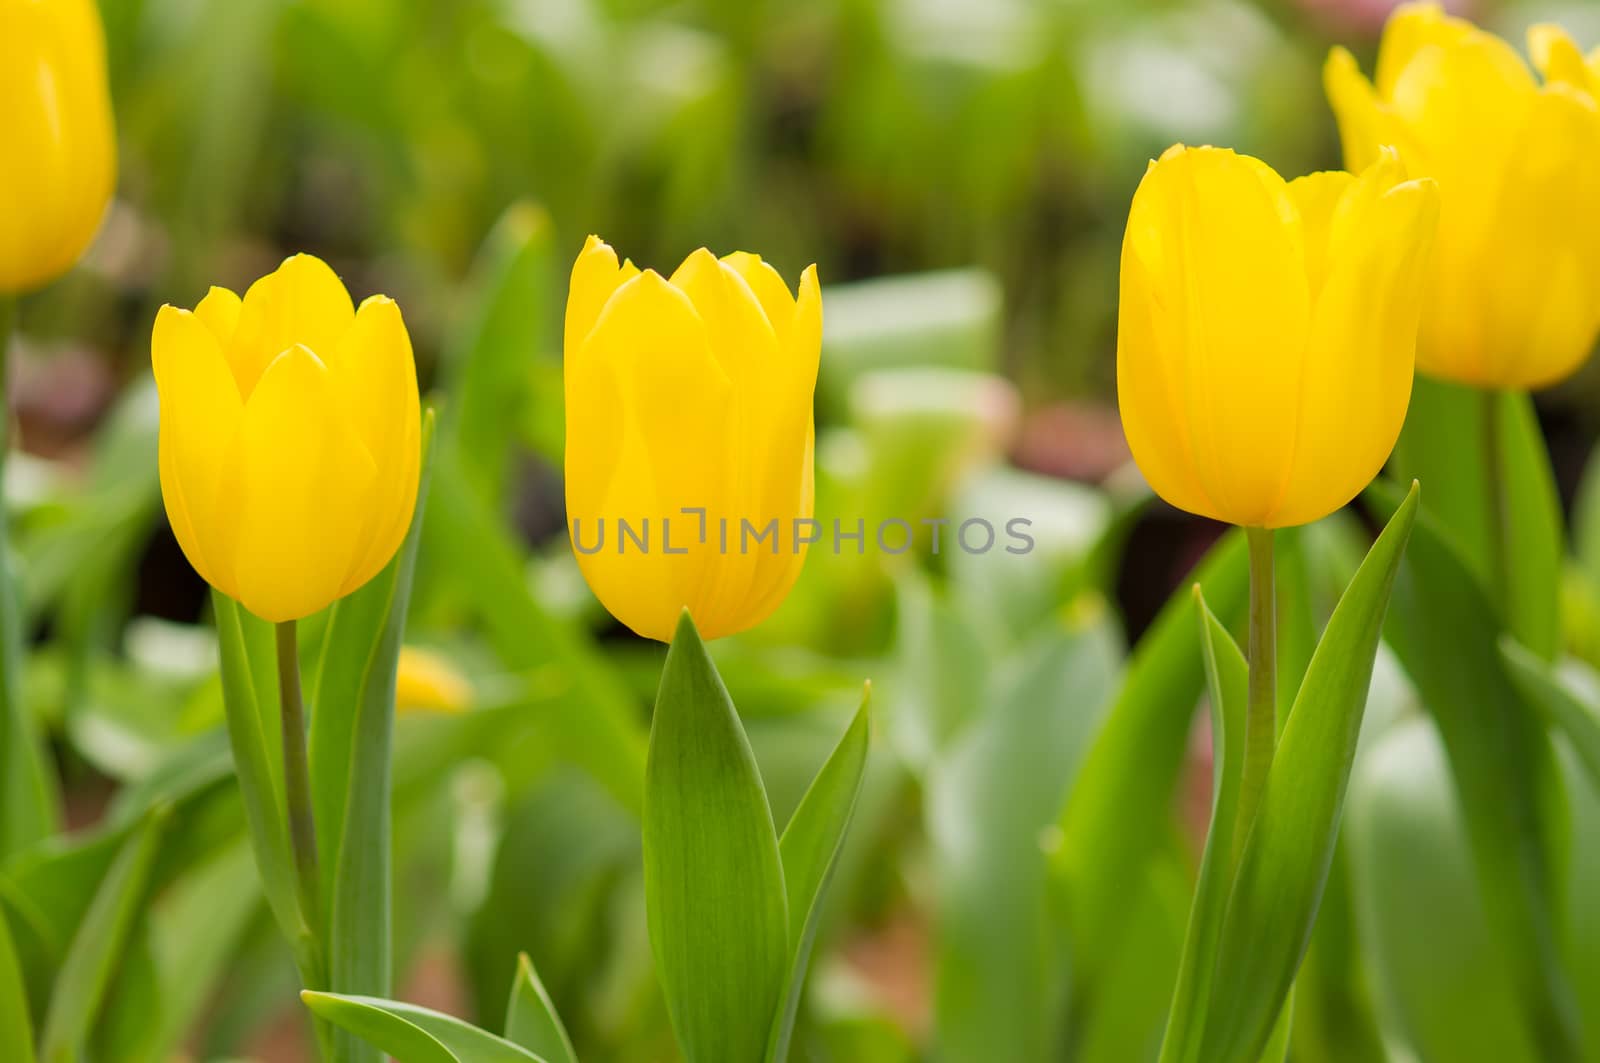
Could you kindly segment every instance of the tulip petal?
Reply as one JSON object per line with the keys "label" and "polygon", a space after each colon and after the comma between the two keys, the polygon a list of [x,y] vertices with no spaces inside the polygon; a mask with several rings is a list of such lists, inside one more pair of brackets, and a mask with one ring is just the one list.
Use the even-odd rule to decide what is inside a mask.
{"label": "tulip petal", "polygon": [[1305,236],[1308,281],[1313,299],[1320,290],[1326,277],[1330,235],[1336,210],[1355,180],[1354,176],[1344,171],[1327,171],[1304,176],[1289,182],[1288,189],[1296,204]]}
{"label": "tulip petal", "polygon": [[703,321],[713,354],[736,389],[761,388],[760,376],[771,374],[778,364],[777,341],[773,327],[761,305],[741,274],[721,262],[704,247],[690,254],[668,280],[688,297]]}
{"label": "tulip petal", "polygon": [[1243,525],[1260,524],[1278,498],[1293,444],[1310,307],[1304,243],[1294,202],[1282,180],[1260,161],[1225,150],[1200,148],[1169,155],[1150,169],[1134,198],[1124,245],[1124,273],[1134,294],[1126,335],[1119,335],[1119,383],[1141,389],[1148,378],[1166,381],[1168,402],[1144,405],[1142,393],[1122,402],[1133,452],[1147,475],[1174,477],[1167,484],[1151,483],[1168,498],[1186,506],[1204,497],[1214,505],[1199,511]]}
{"label": "tulip petal", "polygon": [[[602,553],[577,555],[593,591],[612,613],[641,635],[668,641],[684,606],[698,618],[712,614],[723,564],[712,565],[718,546],[716,522],[733,496],[730,470],[735,466],[731,382],[712,352],[705,325],[687,296],[652,270],[623,283],[607,302],[575,361],[567,366],[566,492],[569,521],[581,522],[575,537],[589,542],[602,519],[610,537]],[[682,507],[706,508],[711,528],[704,544],[686,535],[695,519],[681,517],[674,525],[674,550],[688,547],[688,554],[665,555],[660,539],[662,519],[678,516]],[[653,525],[652,553],[621,549],[616,533],[619,520]]]}
{"label": "tulip petal", "polygon": [[341,407],[326,367],[309,348],[299,344],[286,350],[264,370],[245,407],[239,440],[237,468],[230,470],[239,531],[237,552],[238,598],[254,614],[273,623],[299,619],[327,606],[339,596],[357,552],[377,473],[374,463]]}
{"label": "tulip petal", "polygon": [[1395,146],[1410,166],[1425,169],[1428,163],[1426,151],[1401,118],[1378,95],[1374,88],[1361,73],[1354,57],[1344,48],[1333,48],[1324,69],[1325,88],[1338,124],[1346,166],[1353,172],[1360,172],[1376,161],[1382,146]]}
{"label": "tulip petal", "polygon": [[1587,93],[1592,97],[1600,97],[1600,81],[1571,37],[1558,25],[1545,23],[1532,26],[1528,32],[1529,52],[1534,65],[1548,84],[1559,83]]}
{"label": "tulip petal", "polygon": [[347,594],[366,583],[389,562],[410,528],[420,469],[420,407],[412,344],[397,303],[381,294],[364,300],[353,323],[326,360],[336,399],[375,464],[378,480],[362,541],[364,545],[341,591]]}
{"label": "tulip petal", "polygon": [[620,285],[638,274],[639,270],[630,263],[620,266],[615,251],[597,236],[590,235],[575,263],[570,278],[564,328],[564,349],[566,358],[575,359],[605,304]]}
{"label": "tulip petal", "polygon": [[1399,168],[1391,155],[1349,183],[1328,225],[1327,277],[1316,303],[1306,359],[1303,401],[1291,475],[1267,524],[1276,528],[1314,521],[1349,502],[1380,471],[1395,443],[1408,406],[1413,374],[1415,339],[1437,216],[1437,191],[1432,181],[1394,182]]}
{"label": "tulip petal", "polygon": [[747,252],[734,252],[723,257],[722,261],[742,277],[757,297],[777,335],[782,338],[793,319],[796,301],[780,274],[758,255]]}
{"label": "tulip petal", "polygon": [[322,260],[304,253],[288,257],[275,272],[257,280],[245,294],[233,338],[226,350],[242,395],[249,396],[265,370],[282,352],[299,343],[324,358],[354,321],[354,309],[347,290],[334,272]]}
{"label": "tulip petal", "polygon": [[1409,3],[1398,6],[1385,24],[1376,67],[1375,87],[1382,98],[1390,98],[1401,74],[1420,52],[1429,47],[1448,47],[1479,31],[1469,22],[1447,15],[1440,4],[1431,2]]}
{"label": "tulip petal", "polygon": [[228,288],[213,286],[195,307],[194,314],[210,329],[223,350],[227,349],[236,328],[242,308],[242,299]]}
{"label": "tulip petal", "polygon": [[1499,387],[1526,389],[1541,387],[1567,376],[1589,355],[1600,327],[1600,200],[1593,191],[1600,186],[1600,109],[1588,94],[1558,82],[1537,93],[1526,125],[1514,143],[1504,188],[1494,208],[1486,241],[1495,269],[1480,287],[1484,337],[1480,382]]}
{"label": "tulip petal", "polygon": [[241,401],[217,339],[194,313],[171,306],[163,306],[157,315],[152,334],[152,359],[160,400],[158,461],[163,497],[174,533],[187,558],[204,579],[230,593],[235,586],[232,563],[235,523],[218,508],[225,461],[241,420]]}

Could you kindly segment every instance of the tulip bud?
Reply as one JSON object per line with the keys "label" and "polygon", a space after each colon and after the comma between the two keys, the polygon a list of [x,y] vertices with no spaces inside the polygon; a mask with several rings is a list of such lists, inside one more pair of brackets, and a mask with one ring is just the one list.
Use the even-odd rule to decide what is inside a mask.
{"label": "tulip bud", "polygon": [[1385,27],[1374,84],[1364,79],[1349,52],[1335,48],[1324,71],[1327,89],[1340,129],[1348,166],[1367,166],[1383,145],[1396,145],[1413,173],[1434,178],[1440,187],[1440,220],[1430,291],[1418,336],[1417,368],[1431,375],[1486,388],[1527,389],[1557,383],[1581,366],[1600,332],[1600,124],[1600,52],[1585,58],[1558,27],[1538,26],[1529,34],[1534,59],[1545,80],[1541,86],[1512,47],[1432,4],[1408,4],[1398,9]]}
{"label": "tulip bud", "polygon": [[354,309],[345,287],[326,264],[309,255],[296,255],[250,287],[243,300],[227,289],[213,288],[193,312],[164,305],[153,326],[152,357],[160,399],[159,465],[163,496],[171,526],[188,559],[205,579],[264,620],[279,622],[305,617],[361,587],[389,562],[409,529],[418,487],[420,459],[420,407],[411,343],[397,304],[375,295]]}
{"label": "tulip bud", "polygon": [[116,149],[106,71],[104,34],[93,0],[0,0],[0,121],[0,225],[0,293],[16,293],[40,286],[68,270],[88,246],[106,209],[115,181]]}
{"label": "tulip bud", "polygon": [[1123,422],[1134,457],[1153,489],[1177,507],[1237,525],[1276,528],[1314,521],[1345,504],[1378,472],[1394,445],[1409,402],[1422,281],[1437,210],[1433,183],[1407,180],[1396,156],[1387,152],[1360,176],[1322,172],[1287,183],[1261,161],[1226,150],[1177,146],[1151,164],[1134,197],[1123,246],[1118,338],[1118,392]]}
{"label": "tulip bud", "polygon": [[685,607],[705,638],[747,630],[782,603],[803,565],[813,509],[813,396],[820,350],[822,309],[814,266],[802,273],[797,298],[774,269],[753,254],[736,253],[719,260],[704,248],[690,255],[669,279],[618,261],[613,249],[591,236],[573,269],[565,323],[566,495],[569,528],[580,567],[599,600],[620,620],[642,636],[668,642]]}

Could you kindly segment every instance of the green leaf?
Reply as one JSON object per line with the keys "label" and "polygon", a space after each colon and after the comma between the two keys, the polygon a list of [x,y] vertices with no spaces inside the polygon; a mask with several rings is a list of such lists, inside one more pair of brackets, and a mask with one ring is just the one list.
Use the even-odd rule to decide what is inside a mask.
{"label": "green leaf", "polygon": [[0,1059],[13,1060],[17,1063],[33,1063],[35,1058],[32,1040],[32,1022],[26,987],[4,913],[0,910]]}
{"label": "green leaf", "polygon": [[784,879],[775,831],[760,776],[737,712],[686,611],[667,655],[657,699],[646,770],[643,821],[644,882],[651,943],[672,1026],[688,1063],[747,1063],[762,1058],[788,966],[788,929]]}
{"label": "green leaf", "polygon": [[[1547,848],[1564,813],[1549,803],[1556,776],[1550,738],[1539,717],[1519,696],[1499,651],[1500,626],[1495,609],[1453,542],[1425,515],[1418,523],[1395,592],[1386,635],[1444,740],[1478,872],[1479,885],[1493,935],[1511,971],[1519,1003],[1544,1052],[1552,1059],[1571,1058],[1577,1030],[1571,991],[1558,956],[1554,877]],[[1394,487],[1379,482],[1368,493],[1380,505],[1392,504]]]}
{"label": "green leaf", "polygon": [[1549,721],[1565,733],[1593,785],[1600,786],[1600,699],[1593,688],[1585,688],[1575,683],[1564,683],[1548,663],[1509,638],[1501,638],[1500,649],[1512,679],[1528,704],[1541,710]]}
{"label": "green leaf", "polygon": [[43,1063],[74,1063],[82,1057],[94,1022],[134,921],[142,907],[167,816],[164,810],[152,814],[127,840],[112,863],[70,945],[55,984],[40,1035],[40,1057]]}
{"label": "green leaf", "polygon": [[1563,551],[1561,513],[1553,472],[1531,399],[1524,393],[1491,393],[1418,375],[1404,428],[1390,467],[1401,481],[1419,480],[1428,487],[1424,510],[1448,534],[1485,587],[1495,586],[1490,506],[1485,470],[1487,404],[1493,402],[1506,492],[1506,551],[1516,568],[1508,589],[1507,622],[1512,634],[1540,656],[1550,660],[1559,647],[1559,589]]}
{"label": "green leaf", "polygon": [[1359,917],[1360,943],[1392,1031],[1399,1034],[1417,1059],[1469,1063],[1530,1063],[1546,1058],[1536,1051],[1514,990],[1511,972],[1493,940],[1479,890],[1475,888],[1472,856],[1444,749],[1429,719],[1413,715],[1384,734],[1363,757],[1352,779],[1347,821],[1352,890]]}
{"label": "green leaf", "polygon": [[1209,689],[1213,750],[1213,804],[1163,1049],[1162,1063],[1197,1060],[1206,1021],[1206,1003],[1210,994],[1220,934],[1233,880],[1233,858],[1239,788],[1243,767],[1248,691],[1248,663],[1232,637],[1206,606],[1198,583],[1193,592]]}
{"label": "green leaf", "polygon": [[218,636],[224,700],[235,769],[264,895],[284,936],[292,943],[304,971],[316,940],[299,907],[280,779],[281,757],[269,743],[269,731],[264,729],[262,701],[270,697],[269,706],[276,705],[276,676],[269,685],[260,670],[272,651],[260,642],[262,622],[249,615],[240,604],[215,589],[211,596]]}
{"label": "green leaf", "polygon": [[577,1063],[577,1056],[558,1013],[527,954],[519,953],[518,967],[508,1004],[505,1031],[506,1039],[541,1056],[550,1063]]}
{"label": "green leaf", "polygon": [[1359,736],[1373,664],[1389,600],[1416,514],[1418,490],[1415,485],[1375,543],[1340,601],[1313,656],[1270,766],[1256,815],[1246,835],[1219,940],[1217,960],[1198,1059],[1211,1063],[1255,1063],[1266,1049],[1308,943],[1335,846],[1343,800]]}
{"label": "green leaf", "polygon": [[[1127,884],[1137,879],[1146,861],[1164,836],[1185,754],[1192,717],[1205,682],[1203,665],[1194,643],[1195,620],[1193,596],[1186,589],[1173,597],[1136,648],[1119,697],[1086,759],[1063,810],[1056,870],[1064,889],[1078,972],[1085,977],[1107,958],[1125,926]],[[1213,608],[1226,620],[1242,614],[1248,578],[1243,535],[1235,532],[1213,549],[1196,576]]]}
{"label": "green leaf", "polygon": [[790,958],[781,1000],[772,1025],[766,1055],[767,1063],[785,1063],[817,929],[824,906],[824,896],[835,869],[857,803],[866,766],[870,732],[870,683],[852,722],[797,807],[778,842],[787,896]]}
{"label": "green leaf", "polygon": [[[395,711],[396,676],[430,480],[434,416],[431,409],[424,413],[421,435],[421,473],[412,522],[404,542],[391,562],[367,585],[333,605],[324,644],[311,723],[311,769],[322,863],[329,912],[328,985],[337,992],[382,996],[390,991],[392,961],[392,734]],[[336,1050],[346,1063],[380,1059],[342,1034]]]}
{"label": "green leaf", "polygon": [[453,1017],[421,1007],[383,999],[310,991],[301,991],[302,1000],[313,1013],[339,1029],[363,1039],[379,1051],[394,1057],[397,1063],[548,1063],[536,1055],[514,1044]]}

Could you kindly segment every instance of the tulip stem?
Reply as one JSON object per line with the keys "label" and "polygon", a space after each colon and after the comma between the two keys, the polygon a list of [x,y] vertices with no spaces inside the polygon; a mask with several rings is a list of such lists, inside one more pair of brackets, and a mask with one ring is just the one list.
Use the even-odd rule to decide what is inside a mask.
{"label": "tulip stem", "polygon": [[1495,604],[1500,611],[1503,622],[1509,624],[1512,581],[1510,547],[1510,513],[1500,416],[1501,392],[1495,389],[1486,389],[1482,393],[1484,463],[1490,557],[1490,587]]}
{"label": "tulip stem", "polygon": [[317,851],[310,780],[306,728],[298,655],[296,621],[276,623],[277,662],[280,693],[286,811],[302,916],[319,943],[323,936]]}
{"label": "tulip stem", "polygon": [[1270,528],[1246,528],[1250,569],[1250,596],[1248,650],[1248,704],[1235,836],[1235,858],[1244,845],[1275,751],[1277,722],[1276,663],[1276,618],[1274,577],[1273,532]]}

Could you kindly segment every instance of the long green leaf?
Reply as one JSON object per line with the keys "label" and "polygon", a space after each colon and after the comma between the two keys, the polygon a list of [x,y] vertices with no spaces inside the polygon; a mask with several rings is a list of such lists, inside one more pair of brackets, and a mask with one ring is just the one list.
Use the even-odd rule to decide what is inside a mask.
{"label": "long green leaf", "polygon": [[[1191,720],[1205,682],[1203,665],[1194,645],[1195,619],[1193,597],[1186,589],[1172,598],[1136,649],[1121,692],[1072,789],[1062,814],[1056,870],[1064,889],[1078,972],[1087,977],[1113,948],[1125,924],[1127,883],[1136,880],[1144,863],[1163,838],[1186,749]],[[1224,620],[1239,616],[1248,590],[1244,537],[1235,533],[1213,550],[1194,578],[1204,587],[1208,602]]]}
{"label": "long green leaf", "polygon": [[1414,486],[1373,546],[1333,614],[1312,659],[1270,767],[1256,815],[1246,837],[1222,929],[1200,1053],[1196,1058],[1210,1063],[1256,1063],[1266,1049],[1308,943],[1335,846],[1344,796],[1359,736],[1373,664],[1389,600],[1416,515],[1419,490]]}
{"label": "long green leaf", "polygon": [[[1548,850],[1560,810],[1549,806],[1556,770],[1549,736],[1537,712],[1524,703],[1509,676],[1499,650],[1500,628],[1495,608],[1447,533],[1440,532],[1426,516],[1419,521],[1396,589],[1386,635],[1437,726],[1447,750],[1493,935],[1509,966],[1523,1013],[1549,1059],[1573,1059],[1577,1025],[1571,991],[1558,954],[1554,878]],[[1394,487],[1379,482],[1368,493],[1381,505],[1393,504]]]}
{"label": "long green leaf", "polygon": [[35,1058],[32,1037],[32,1025],[27,991],[4,913],[0,910],[0,1058],[25,1063],[33,1063]]}
{"label": "long green leaf", "polygon": [[55,984],[40,1035],[40,1056],[44,1063],[73,1063],[82,1058],[94,1022],[134,921],[144,901],[150,873],[167,819],[166,810],[157,810],[127,840],[110,867],[70,945]]}
{"label": "long green leaf", "polygon": [[279,775],[281,759],[269,742],[260,702],[268,695],[258,672],[264,648],[251,646],[250,627],[260,623],[246,613],[241,605],[215,589],[212,598],[218,640],[225,708],[235,769],[264,895],[284,936],[293,944],[304,971],[316,940],[301,911],[296,892],[294,869]]}
{"label": "long green leaf", "polygon": [[306,990],[300,996],[313,1013],[339,1029],[363,1039],[379,1051],[394,1057],[400,1063],[547,1063],[538,1056],[506,1040],[447,1015],[424,1008],[388,1000]]}
{"label": "long green leaf", "polygon": [[1390,467],[1401,480],[1417,479],[1427,486],[1424,510],[1444,529],[1485,586],[1493,586],[1494,570],[1492,515],[1486,484],[1486,410],[1492,401],[1506,490],[1506,553],[1515,561],[1515,578],[1508,587],[1507,624],[1518,639],[1545,659],[1553,657],[1560,643],[1558,598],[1563,548],[1560,504],[1550,463],[1531,400],[1525,393],[1504,392],[1491,397],[1479,389],[1418,376],[1406,421]]}
{"label": "long green leaf", "polygon": [[518,957],[518,967],[508,1004],[505,1031],[506,1039],[544,1058],[550,1063],[577,1063],[577,1056],[557,1011],[527,954],[522,952]]}
{"label": "long green leaf", "polygon": [[662,672],[646,768],[643,826],[644,881],[650,937],[659,977],[676,1037],[688,1063],[750,1063],[763,1057],[788,964],[788,929],[784,882],[775,830],[757,766],[736,710],[686,611],[678,626]]}
{"label": "long green leaf", "polygon": [[785,1063],[827,888],[833,874],[859,797],[867,760],[870,730],[870,684],[850,725],[797,807],[778,844],[787,895],[790,957],[781,1000],[772,1025],[766,1056],[767,1063]]}
{"label": "long green leaf", "polygon": [[[312,719],[312,766],[314,797],[318,798],[319,847],[333,875],[325,877],[330,912],[328,985],[339,993],[386,996],[390,991],[392,961],[392,739],[398,662],[430,480],[434,414],[430,408],[422,419],[420,480],[410,530],[394,559],[367,585],[334,606],[325,640]],[[379,1055],[341,1033],[335,1045],[343,1063],[379,1062]]]}
{"label": "long green leaf", "polygon": [[1162,1054],[1163,1063],[1196,1060],[1200,1047],[1221,929],[1233,878],[1233,858],[1238,796],[1243,765],[1245,723],[1248,700],[1248,663],[1232,637],[1206,606],[1198,583],[1193,590],[1210,699],[1213,753],[1213,805]]}

